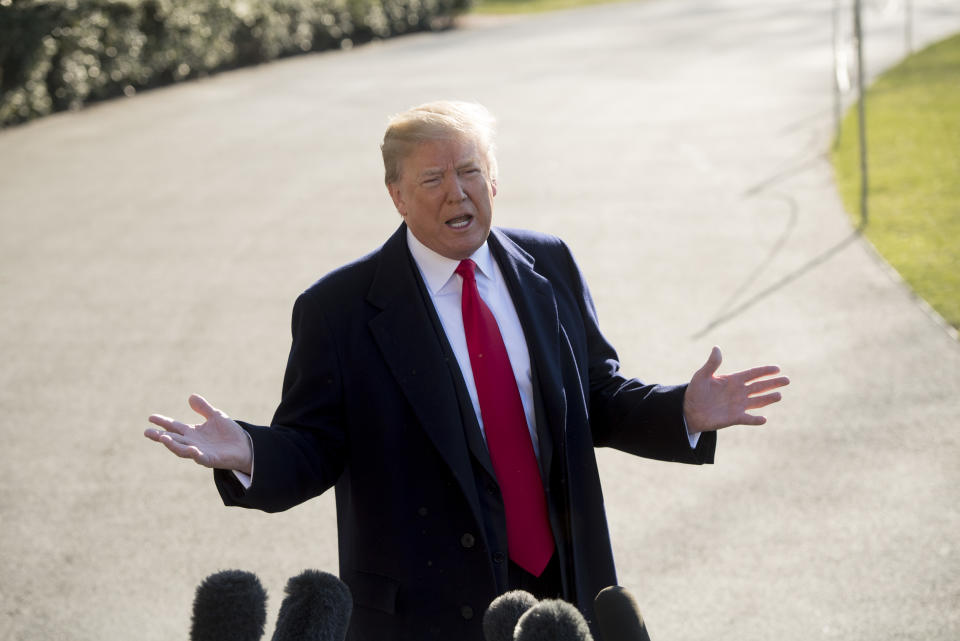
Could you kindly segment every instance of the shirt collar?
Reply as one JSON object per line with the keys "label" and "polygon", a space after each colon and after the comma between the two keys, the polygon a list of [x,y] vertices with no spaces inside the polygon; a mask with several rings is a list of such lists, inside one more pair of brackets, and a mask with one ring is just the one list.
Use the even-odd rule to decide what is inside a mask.
{"label": "shirt collar", "polygon": [[[416,238],[408,227],[406,231],[408,247],[423,277],[428,289],[432,295],[437,295],[451,279],[460,261],[445,257],[430,249]],[[476,263],[478,277],[484,277],[493,280],[494,276],[493,256],[486,241],[469,257]]]}

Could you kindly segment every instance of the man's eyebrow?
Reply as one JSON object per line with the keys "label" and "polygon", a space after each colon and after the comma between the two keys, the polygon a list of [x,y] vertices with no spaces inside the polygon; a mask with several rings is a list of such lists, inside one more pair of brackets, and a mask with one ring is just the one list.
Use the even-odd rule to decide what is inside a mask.
{"label": "man's eyebrow", "polygon": [[480,164],[479,159],[475,158],[471,158],[462,161],[456,165],[457,170],[461,169],[474,166],[479,166]]}
{"label": "man's eyebrow", "polygon": [[420,172],[419,176],[422,177],[438,175],[442,175],[444,172],[444,170],[440,168],[427,168]]}

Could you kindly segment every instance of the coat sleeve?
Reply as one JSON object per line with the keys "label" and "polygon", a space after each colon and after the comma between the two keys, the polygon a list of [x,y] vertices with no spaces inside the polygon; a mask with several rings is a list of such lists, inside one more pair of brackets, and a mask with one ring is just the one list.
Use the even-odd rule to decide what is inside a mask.
{"label": "coat sleeve", "polygon": [[621,373],[619,359],[614,349],[601,333],[594,304],[587,285],[568,248],[564,245],[569,270],[583,323],[585,337],[590,425],[595,447],[610,447],[636,455],[659,460],[697,464],[712,463],[716,444],[716,432],[702,433],[695,449],[690,447],[683,416],[683,400],[687,385],[662,385],[645,383],[636,378],[628,378]]}
{"label": "coat sleeve", "polygon": [[300,296],[294,305],[292,325],[293,340],[284,377],[282,398],[269,427],[240,423],[251,436],[254,453],[254,473],[252,485],[246,491],[230,471],[215,470],[216,484],[225,504],[242,506],[271,512],[282,511],[323,493],[335,483],[342,472],[347,450],[347,442],[342,413],[342,396],[341,359],[322,311],[308,292]]}

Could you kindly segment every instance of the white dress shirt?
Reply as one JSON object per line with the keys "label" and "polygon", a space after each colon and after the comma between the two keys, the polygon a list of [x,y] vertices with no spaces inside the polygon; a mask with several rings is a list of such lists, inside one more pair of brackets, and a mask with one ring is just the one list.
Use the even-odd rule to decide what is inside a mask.
{"label": "white dress shirt", "polygon": [[[536,430],[532,376],[529,352],[521,324],[501,271],[490,251],[488,244],[484,244],[470,256],[477,267],[475,273],[479,294],[497,321],[516,380],[535,453],[539,457],[539,445]],[[463,278],[454,272],[461,261],[444,257],[428,248],[416,238],[408,228],[407,233],[408,247],[419,270],[460,368],[482,433],[485,437],[479,402],[467,345],[461,310],[461,295]]]}

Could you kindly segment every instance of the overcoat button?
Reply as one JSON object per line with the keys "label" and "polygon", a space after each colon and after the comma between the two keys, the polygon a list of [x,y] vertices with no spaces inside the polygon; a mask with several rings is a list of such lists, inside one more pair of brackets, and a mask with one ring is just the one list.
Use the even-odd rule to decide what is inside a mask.
{"label": "overcoat button", "polygon": [[469,606],[466,605],[461,607],[461,614],[464,619],[468,620],[472,619],[474,614],[473,609]]}
{"label": "overcoat button", "polygon": [[499,564],[503,562],[505,559],[505,555],[501,552],[495,552],[493,555],[493,559],[495,563]]}
{"label": "overcoat button", "polygon": [[469,533],[464,533],[461,538],[461,546],[468,549],[473,547],[475,543],[475,539],[473,535]]}

